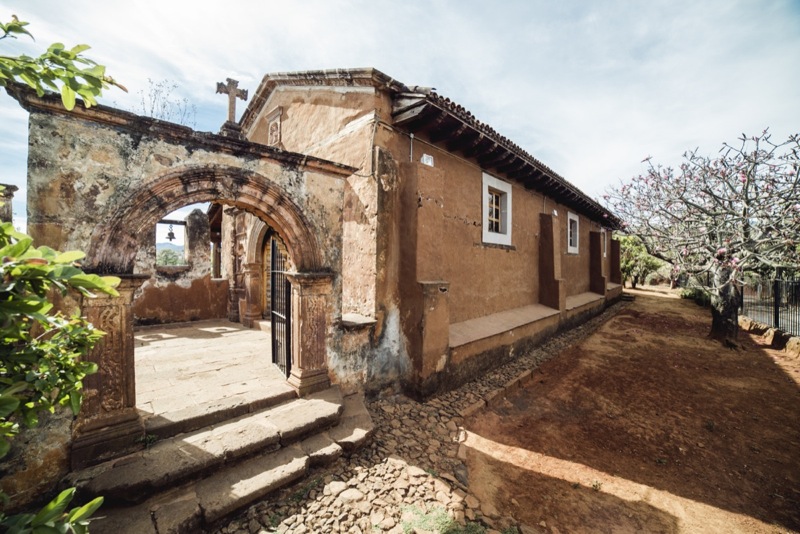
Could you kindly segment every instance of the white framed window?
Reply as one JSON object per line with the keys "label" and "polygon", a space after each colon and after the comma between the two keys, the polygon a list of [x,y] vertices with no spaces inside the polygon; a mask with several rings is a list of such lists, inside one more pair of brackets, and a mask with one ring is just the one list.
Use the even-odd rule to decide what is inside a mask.
{"label": "white framed window", "polygon": [[482,241],[486,243],[511,246],[511,238],[512,188],[511,184],[498,179],[486,173],[483,173],[482,188]]}
{"label": "white framed window", "polygon": [[607,232],[605,228],[602,228],[601,231],[602,251],[604,259],[606,256],[607,258]]}
{"label": "white framed window", "polygon": [[567,252],[570,254],[579,254],[579,216],[571,212],[568,212],[567,223]]}

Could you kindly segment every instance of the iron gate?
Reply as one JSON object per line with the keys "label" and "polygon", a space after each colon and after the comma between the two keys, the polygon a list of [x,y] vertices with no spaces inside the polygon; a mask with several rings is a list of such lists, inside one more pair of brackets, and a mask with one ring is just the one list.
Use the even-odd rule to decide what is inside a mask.
{"label": "iron gate", "polygon": [[277,240],[273,239],[271,245],[271,264],[270,285],[271,293],[270,297],[272,348],[272,360],[281,370],[288,379],[291,368],[291,286],[286,274],[286,258],[279,250]]}

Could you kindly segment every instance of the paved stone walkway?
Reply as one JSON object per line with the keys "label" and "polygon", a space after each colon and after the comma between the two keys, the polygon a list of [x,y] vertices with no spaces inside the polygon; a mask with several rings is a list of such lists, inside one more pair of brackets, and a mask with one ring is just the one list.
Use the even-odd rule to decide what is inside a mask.
{"label": "paved stone walkway", "polygon": [[170,418],[169,414],[204,405],[211,401],[219,403],[230,397],[247,395],[269,390],[290,390],[283,375],[271,361],[270,333],[246,328],[240,324],[221,319],[171,326],[145,327],[134,332],[135,343],[136,403],[144,418],[159,416]]}
{"label": "paved stone walkway", "polygon": [[540,525],[520,525],[511,517],[501,517],[496,509],[480,502],[470,493],[467,469],[459,457],[460,426],[464,416],[497,399],[506,389],[518,387],[531,371],[566,347],[581,340],[623,307],[625,303],[615,305],[582,326],[554,338],[530,353],[518,358],[480,379],[421,403],[391,392],[371,401],[368,406],[376,431],[371,443],[362,450],[324,470],[313,473],[305,480],[255,505],[217,529],[215,534],[306,533],[330,532],[367,533],[442,532],[447,524],[465,527],[464,532],[473,533],[517,532],[523,534],[550,532]]}

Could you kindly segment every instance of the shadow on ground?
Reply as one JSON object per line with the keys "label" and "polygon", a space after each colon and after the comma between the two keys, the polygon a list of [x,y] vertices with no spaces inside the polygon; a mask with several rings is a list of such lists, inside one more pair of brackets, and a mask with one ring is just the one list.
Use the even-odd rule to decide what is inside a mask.
{"label": "shadow on ground", "polygon": [[800,363],[759,343],[758,339],[741,333],[742,351],[728,350],[707,338],[711,314],[687,301],[640,295],[634,305],[620,312],[585,341],[561,353],[536,371],[531,385],[501,405],[481,413],[467,423],[471,488],[483,483],[482,499],[491,498],[499,507],[511,508],[510,497],[515,494],[520,508],[505,511],[530,524],[556,523],[562,531],[599,530],[600,525],[626,530],[702,532],[706,531],[771,532],[775,526],[794,530],[800,527]]}

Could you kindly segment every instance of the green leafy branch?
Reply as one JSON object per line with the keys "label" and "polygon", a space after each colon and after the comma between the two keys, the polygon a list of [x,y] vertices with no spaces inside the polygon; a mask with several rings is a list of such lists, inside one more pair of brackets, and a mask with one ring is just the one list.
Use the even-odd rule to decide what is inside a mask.
{"label": "green leafy branch", "polygon": [[[49,89],[60,93],[63,104],[67,110],[72,110],[76,102],[76,97],[80,97],[87,108],[97,104],[96,98],[102,94],[102,90],[115,86],[127,92],[126,88],[105,73],[105,67],[81,55],[90,46],[83,44],[68,48],[63,43],[53,43],[44,53],[37,57],[24,55],[14,56],[0,55],[0,86],[5,86],[11,82],[23,82],[36,91],[37,95],[41,96]],[[27,23],[13,15],[10,23],[0,23],[0,40],[7,38],[15,38],[19,35],[27,35],[33,39],[32,34],[26,29]]]}
{"label": "green leafy branch", "polygon": [[95,291],[117,296],[114,287],[120,279],[84,273],[76,263],[85,256],[79,251],[60,253],[48,247],[34,247],[32,238],[13,229],[12,223],[1,223],[0,228],[0,321],[0,459],[11,449],[9,439],[19,431],[19,424],[11,415],[17,415],[26,426],[32,427],[38,423],[38,413],[45,410],[53,413],[56,405],[69,405],[76,414],[81,402],[82,378],[96,371],[96,364],[80,360],[104,334],[80,316],[66,317],[60,312],[53,313],[53,304],[50,299],[51,291],[59,291],[63,297],[71,289],[91,298]]}
{"label": "green leafy branch", "polygon": [[75,488],[69,488],[61,493],[36,514],[20,514],[6,518],[0,518],[0,526],[5,527],[8,534],[66,533],[71,532],[75,534],[88,534],[89,518],[103,504],[103,497],[99,497],[82,506],[76,507],[67,512],[66,509],[74,496]]}

